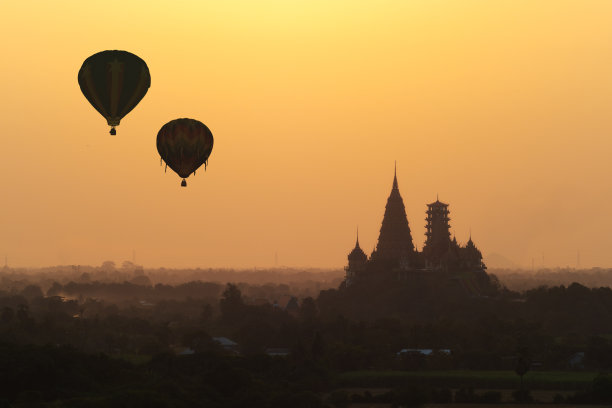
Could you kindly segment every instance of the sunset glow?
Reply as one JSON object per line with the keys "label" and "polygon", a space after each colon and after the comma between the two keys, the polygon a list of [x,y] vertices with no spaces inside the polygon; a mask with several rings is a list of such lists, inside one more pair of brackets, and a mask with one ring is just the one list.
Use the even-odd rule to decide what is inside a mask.
{"label": "sunset glow", "polygon": [[[132,259],[147,266],[188,267],[246,267],[274,265],[276,252],[280,266],[342,267],[354,242],[355,227],[359,226],[361,246],[368,255],[374,248],[397,161],[397,176],[416,247],[423,247],[426,204],[439,198],[450,205],[452,230],[460,243],[468,240],[469,231],[485,257],[496,252],[523,266],[576,266],[578,250],[582,266],[612,266],[609,238],[612,226],[610,174],[612,143],[612,1],[411,1],[244,1],[111,2],[4,2],[0,7],[0,34],[5,39],[0,80],[2,99],[0,253],[12,265],[100,264],[104,261]],[[141,103],[120,123],[116,137],[109,136],[106,121],[86,102],[77,83],[77,72],[86,57],[106,49],[128,50],[146,61],[151,73],[151,87]],[[155,138],[162,125],[175,118],[194,118],[208,125],[215,139],[207,170],[202,169],[181,189],[179,176],[160,167]]]}

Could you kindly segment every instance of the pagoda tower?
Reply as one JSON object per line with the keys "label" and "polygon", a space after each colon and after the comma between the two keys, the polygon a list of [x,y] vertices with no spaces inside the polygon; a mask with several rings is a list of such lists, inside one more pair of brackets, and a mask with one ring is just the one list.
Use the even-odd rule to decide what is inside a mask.
{"label": "pagoda tower", "polygon": [[402,197],[401,197],[398,186],[396,171],[395,168],[393,183],[391,192],[388,198],[378,240],[376,248],[372,253],[371,258],[372,261],[382,262],[393,265],[404,264],[414,256],[414,247]]}
{"label": "pagoda tower", "polygon": [[428,204],[427,217],[426,234],[426,241],[423,248],[423,253],[428,263],[437,263],[448,250],[451,246],[449,216],[448,204],[441,202],[437,199],[434,203]]}

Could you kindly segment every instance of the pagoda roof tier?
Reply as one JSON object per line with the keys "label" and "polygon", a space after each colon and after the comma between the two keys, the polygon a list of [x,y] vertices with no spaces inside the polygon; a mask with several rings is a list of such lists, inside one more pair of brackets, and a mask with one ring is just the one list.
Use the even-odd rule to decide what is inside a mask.
{"label": "pagoda roof tier", "polygon": [[444,203],[438,200],[437,200],[434,202],[426,205],[429,207],[447,207],[450,205],[445,203]]}

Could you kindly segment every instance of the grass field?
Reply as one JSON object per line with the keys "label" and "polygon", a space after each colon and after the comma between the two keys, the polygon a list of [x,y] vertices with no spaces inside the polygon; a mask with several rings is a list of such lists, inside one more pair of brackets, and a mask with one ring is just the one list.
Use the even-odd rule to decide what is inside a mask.
{"label": "grass field", "polygon": [[[519,375],[512,371],[487,371],[454,370],[450,371],[358,371],[341,373],[337,378],[339,387],[393,387],[412,384],[417,385],[428,385],[438,387],[458,388],[462,387],[485,388],[504,388],[509,389],[518,388],[520,381]],[[554,371],[531,371],[524,376],[524,384],[529,389],[577,390],[588,388],[598,373],[594,372]]]}

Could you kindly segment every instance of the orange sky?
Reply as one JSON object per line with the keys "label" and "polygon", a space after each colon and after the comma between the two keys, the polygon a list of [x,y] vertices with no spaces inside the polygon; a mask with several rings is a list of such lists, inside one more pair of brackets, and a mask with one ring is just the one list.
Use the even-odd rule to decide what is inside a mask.
{"label": "orange sky", "polygon": [[[120,262],[133,256],[145,266],[192,267],[245,267],[273,265],[275,251],[280,265],[341,267],[354,243],[354,229],[359,224],[361,245],[369,253],[375,244],[397,159],[399,183],[416,246],[422,248],[425,204],[439,198],[450,204],[452,229],[460,242],[466,242],[469,231],[484,254],[500,253],[522,265],[575,266],[578,249],[583,266],[611,266],[612,192],[608,175],[612,174],[612,2],[580,0],[378,1],[339,0],[215,1],[119,1],[74,1],[3,2],[0,6],[2,47],[0,130],[0,255],[8,255],[10,265],[99,264],[106,259]],[[124,49],[148,61],[153,83],[145,98],[122,122],[116,137],[109,136],[105,121],[82,96],[76,78],[83,59],[105,49]],[[161,169],[154,139],[162,124],[179,117],[192,117],[207,124],[216,139],[208,170],[188,179],[188,188],[181,188],[179,176]]]}

